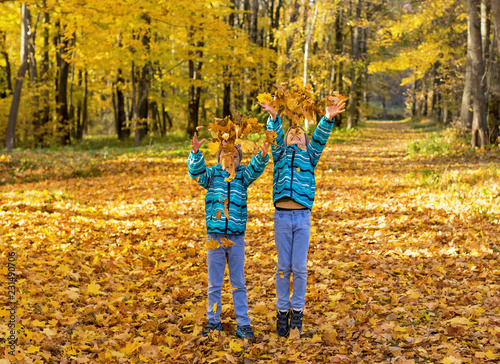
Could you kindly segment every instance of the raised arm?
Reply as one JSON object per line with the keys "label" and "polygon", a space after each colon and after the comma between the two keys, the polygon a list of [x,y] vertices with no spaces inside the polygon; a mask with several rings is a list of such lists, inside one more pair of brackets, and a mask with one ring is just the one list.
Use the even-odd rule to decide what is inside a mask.
{"label": "raised arm", "polygon": [[269,112],[269,117],[267,121],[266,126],[267,130],[271,130],[276,132],[277,136],[275,140],[278,146],[279,147],[272,146],[271,148],[273,156],[273,160],[276,162],[279,157],[283,151],[279,146],[285,147],[284,133],[282,127],[282,123],[281,119],[271,105],[264,102],[260,103],[261,102],[257,103],[263,108],[263,110]]}
{"label": "raised arm", "polygon": [[261,146],[262,151],[253,157],[250,162],[248,166],[245,170],[243,176],[244,182],[247,187],[257,179],[263,172],[268,162],[269,158],[268,151],[269,147],[268,143],[264,142],[263,146]]}
{"label": "raised arm", "polygon": [[326,114],[322,118],[319,123],[311,139],[311,141],[308,145],[307,150],[310,156],[314,168],[318,162],[325,147],[328,139],[333,127],[335,119],[335,116],[345,111],[345,100],[343,100],[336,105],[328,106],[326,108]]}
{"label": "raised arm", "polygon": [[196,132],[191,142],[192,146],[192,150],[188,158],[188,173],[190,177],[196,180],[198,184],[207,189],[208,189],[213,176],[213,170],[210,168],[206,168],[203,154],[199,150],[200,146],[204,143],[205,139],[198,141]]}

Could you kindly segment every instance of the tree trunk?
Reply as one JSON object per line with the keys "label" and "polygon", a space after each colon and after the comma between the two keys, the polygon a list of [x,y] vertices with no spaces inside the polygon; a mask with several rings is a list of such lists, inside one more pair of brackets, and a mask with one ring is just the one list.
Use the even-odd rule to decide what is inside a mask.
{"label": "tree trunk", "polygon": [[190,46],[197,49],[194,53],[191,49],[188,53],[189,58],[188,65],[189,78],[191,82],[189,89],[189,99],[188,112],[189,116],[187,130],[188,135],[193,135],[199,122],[199,110],[201,94],[201,88],[200,83],[202,78],[201,75],[203,53],[202,48],[204,46],[204,42],[199,40],[195,41],[194,38],[193,28],[191,28],[189,34]]}
{"label": "tree trunk", "polygon": [[412,113],[412,117],[416,117],[417,115],[417,96],[418,80],[416,80],[413,82],[412,89],[412,109],[411,107]]}
{"label": "tree trunk", "polygon": [[[12,78],[10,62],[9,55],[7,51],[2,50],[2,54],[4,58],[5,62],[4,74],[6,79],[7,87],[8,94],[12,94],[13,90],[12,83]],[[3,40],[4,45],[6,41],[6,33],[0,32],[1,35],[2,33]]]}
{"label": "tree trunk", "polygon": [[[269,49],[273,50],[276,52],[278,51],[278,47],[275,43],[275,32],[279,30],[280,16],[280,12],[283,5],[283,0],[279,0],[275,11],[274,8],[274,0],[271,0],[269,10],[270,8],[269,25],[270,23],[269,36]],[[268,86],[269,88],[275,84],[277,68],[277,62],[273,60],[271,62],[271,68]]]}
{"label": "tree trunk", "polygon": [[[258,20],[259,4],[259,0],[252,0],[251,9],[251,14],[249,23],[249,39],[252,44],[257,44],[258,40]],[[253,103],[256,98],[258,93],[257,88],[250,89],[247,99],[246,108],[251,109]],[[250,79],[250,82],[257,87],[255,76],[257,72],[254,68],[248,70],[248,74]]]}
{"label": "tree trunk", "polygon": [[357,106],[358,102],[357,97],[358,90],[357,89],[358,84],[357,79],[359,72],[357,69],[359,60],[360,35],[360,31],[358,23],[360,18],[361,12],[361,0],[355,0],[355,13],[354,26],[352,40],[352,59],[353,61],[351,73],[351,86],[349,100],[349,113],[347,129],[354,128],[357,124],[356,116],[357,112]]}
{"label": "tree trunk", "polygon": [[382,118],[383,120],[387,120],[388,118],[386,104],[386,100],[385,95],[382,94],[381,96],[382,114]]}
{"label": "tree trunk", "polygon": [[84,80],[83,97],[82,116],[81,123],[80,140],[83,139],[83,135],[86,130],[87,132],[88,124],[88,71],[86,70],[84,74]]}
{"label": "tree trunk", "polygon": [[165,111],[165,115],[168,122],[168,129],[171,130],[173,126],[173,122],[171,117],[169,113],[167,112],[169,111]]}
{"label": "tree trunk", "polygon": [[64,34],[65,30],[60,28],[60,24],[57,24],[59,31],[57,39],[59,50],[57,53],[57,61],[59,68],[59,75],[56,99],[57,103],[58,124],[57,128],[58,136],[61,145],[69,145],[71,141],[70,134],[70,122],[68,110],[68,79],[70,68],[70,64],[66,61],[68,50],[74,41],[74,38],[70,39],[66,39]]}
{"label": "tree trunk", "polygon": [[497,50],[500,55],[500,1],[498,0],[491,0],[491,11],[493,16],[493,20],[495,27],[496,32]]}
{"label": "tree trunk", "polygon": [[[227,65],[223,67],[224,90],[223,97],[223,113],[222,117],[231,116],[231,94],[232,74],[230,66]],[[231,0],[232,7],[232,11],[229,15],[227,19],[227,23],[231,29],[234,27],[235,17],[234,11],[236,11],[235,6],[235,1]]]}
{"label": "tree trunk", "polygon": [[[342,56],[343,52],[344,39],[343,38],[344,22],[343,15],[344,17],[344,12],[342,8],[339,8],[336,18],[335,23],[335,52],[336,56]],[[335,91],[337,91],[341,94],[344,94],[343,75],[343,61],[335,61],[338,63],[337,70],[335,73],[334,79]],[[336,124],[341,126],[343,115],[343,113],[336,116]]]}
{"label": "tree trunk", "polygon": [[31,24],[30,23],[30,11],[25,2],[22,5],[21,39],[21,47],[20,51],[21,59],[21,63],[17,75],[15,83],[13,97],[11,105],[6,133],[5,144],[5,148],[8,150],[12,150],[15,146],[15,132],[18,113],[21,96],[22,86],[25,75],[28,68],[28,44],[30,37]]}
{"label": "tree trunk", "polygon": [[122,70],[118,68],[118,75],[116,83],[116,130],[119,140],[123,140],[129,136],[129,129],[125,130],[126,117],[125,108],[125,97],[122,88],[125,81],[122,76]]}
{"label": "tree trunk", "polygon": [[468,25],[470,29],[472,54],[471,54],[473,74],[472,79],[473,109],[472,138],[471,143],[472,147],[483,147],[489,145],[489,141],[487,136],[486,109],[486,103],[484,81],[484,68],[481,41],[481,37],[479,13],[479,0],[468,0]]}
{"label": "tree trunk", "polygon": [[[41,50],[40,82],[44,85],[49,85],[49,50],[50,36],[49,32],[50,16],[46,8],[46,0],[43,3],[44,12],[43,19],[43,36],[44,44]],[[42,147],[46,147],[48,146],[46,141],[48,132],[48,125],[50,118],[50,92],[46,86],[41,94],[42,103],[43,107],[40,118],[40,124],[35,136],[36,144]]]}
{"label": "tree trunk", "polygon": [[307,32],[304,49],[304,53],[303,80],[303,85],[304,87],[307,83],[308,78],[307,75],[308,67],[307,69],[308,63],[309,49],[309,45],[311,41],[312,35],[314,28],[317,16],[318,4],[316,3],[315,5],[312,22]]}
{"label": "tree trunk", "polygon": [[[137,112],[138,118],[137,122],[139,127],[135,129],[135,146],[138,147],[142,139],[148,132],[148,111],[149,109],[148,104],[149,102],[148,97],[151,81],[151,76],[152,70],[150,61],[148,60],[142,67],[137,92]],[[144,47],[148,52],[150,48],[150,37],[149,28],[151,21],[150,17],[146,14],[141,17],[146,22],[148,29],[141,38]]]}
{"label": "tree trunk", "polygon": [[462,96],[461,111],[460,117],[463,135],[465,136],[470,129],[471,131],[473,113],[472,112],[472,72],[473,74],[472,65],[472,53],[473,51],[472,46],[471,35],[470,22],[468,23],[467,42],[466,71],[465,76],[464,88]]}
{"label": "tree trunk", "polygon": [[482,55],[484,64],[486,65],[489,53],[490,31],[491,25],[489,15],[491,9],[490,8],[489,0],[481,0],[480,11],[481,35],[481,41],[483,53]]}

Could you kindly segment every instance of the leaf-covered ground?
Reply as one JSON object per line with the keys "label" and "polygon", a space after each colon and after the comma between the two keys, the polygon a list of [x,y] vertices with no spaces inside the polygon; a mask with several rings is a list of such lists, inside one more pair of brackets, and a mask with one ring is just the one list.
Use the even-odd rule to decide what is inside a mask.
{"label": "leaf-covered ground", "polygon": [[0,237],[2,292],[6,292],[7,253],[16,252],[16,284],[18,344],[16,356],[7,355],[8,315],[5,304],[0,311],[0,363],[319,363],[497,363],[500,359],[500,179],[498,147],[488,151],[448,150],[445,155],[407,155],[407,145],[427,135],[400,122],[370,122],[356,133],[334,133],[318,166],[316,202],[314,206],[304,327],[301,338],[281,339],[274,334],[276,253],[273,240],[272,165],[268,166],[263,176],[249,189],[246,274],[251,319],[257,338],[251,342],[236,338],[230,286],[227,273],[223,292],[223,334],[203,339],[199,334],[205,319],[207,285],[203,189],[187,176],[187,153],[159,148],[147,148],[129,152],[22,152],[0,159]]}

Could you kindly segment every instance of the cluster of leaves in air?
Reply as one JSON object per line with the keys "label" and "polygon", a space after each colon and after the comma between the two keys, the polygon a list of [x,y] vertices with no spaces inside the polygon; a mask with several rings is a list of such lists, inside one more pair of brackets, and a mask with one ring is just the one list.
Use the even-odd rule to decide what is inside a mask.
{"label": "cluster of leaves in air", "polygon": [[[233,153],[237,152],[235,145],[240,145],[243,152],[255,152],[258,150],[257,141],[248,139],[251,135],[258,134],[260,139],[263,128],[255,117],[247,117],[242,115],[234,109],[232,109],[232,117],[219,118],[215,118],[215,122],[209,124],[209,131],[212,137],[209,144],[209,150],[213,155],[220,149],[220,163],[223,169],[229,172],[230,176],[224,179],[228,182],[234,179],[236,175],[235,171],[236,167],[234,163]],[[269,141],[268,134],[266,131],[266,140]],[[273,143],[274,139],[269,142]]]}
{"label": "cluster of leaves in air", "polygon": [[302,132],[299,127],[303,124],[306,119],[311,121],[314,120],[314,115],[316,114],[321,116],[325,114],[325,107],[328,106],[336,105],[346,98],[336,91],[329,95],[318,101],[314,92],[310,84],[303,86],[297,85],[289,86],[287,82],[280,85],[275,85],[276,91],[274,95],[267,93],[258,94],[258,101],[267,103],[273,107],[275,111],[289,118],[292,124],[292,136]]}

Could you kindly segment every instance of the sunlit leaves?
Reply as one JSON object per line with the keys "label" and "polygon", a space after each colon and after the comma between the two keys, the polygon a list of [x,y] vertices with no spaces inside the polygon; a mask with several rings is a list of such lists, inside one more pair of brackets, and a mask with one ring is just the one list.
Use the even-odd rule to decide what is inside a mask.
{"label": "sunlit leaves", "polygon": [[265,102],[271,105],[275,111],[288,118],[292,121],[292,126],[296,131],[298,126],[302,126],[305,120],[314,121],[316,114],[321,116],[325,114],[325,106],[337,105],[340,101],[345,100],[344,96],[340,95],[338,91],[334,91],[332,95],[326,97],[320,100],[317,97],[310,84],[303,86],[295,84],[290,86],[287,82],[275,86],[276,90],[273,96],[268,93],[263,93],[258,95],[259,102]]}
{"label": "sunlit leaves", "polygon": [[[81,152],[71,151],[14,151],[6,170],[8,182],[0,186],[0,253],[16,250],[18,258],[18,358],[7,357],[11,363],[37,362],[181,362],[216,363],[249,361],[260,362],[276,361],[349,363],[428,362],[497,363],[500,334],[498,322],[498,253],[492,247],[500,245],[498,234],[499,150],[472,151],[407,155],[404,145],[429,135],[398,123],[368,121],[356,132],[335,129],[315,170],[317,188],[311,223],[311,241],[308,256],[308,280],[303,333],[297,338],[280,339],[275,333],[276,306],[275,281],[286,274],[277,272],[277,259],[273,225],[272,174],[268,169],[248,191],[248,223],[245,238],[245,276],[250,316],[257,341],[237,339],[232,295],[244,287],[233,287],[226,271],[220,305],[207,304],[207,254],[207,243],[225,250],[229,241],[207,241],[204,204],[205,190],[187,176],[188,147],[170,155],[163,147],[126,150]],[[207,338],[201,338],[207,311],[221,311],[223,332],[215,331]],[[422,175],[427,169],[440,176],[441,184],[422,186]],[[8,273],[5,253],[0,255],[0,273]],[[7,322],[9,311],[0,306],[0,321]],[[216,205],[221,217],[226,195],[222,195]],[[218,163],[212,155],[207,155],[207,166]],[[92,168],[100,172],[99,177],[86,173]],[[77,178],[70,172],[77,167],[81,172]],[[481,200],[482,210],[474,207]]]}

